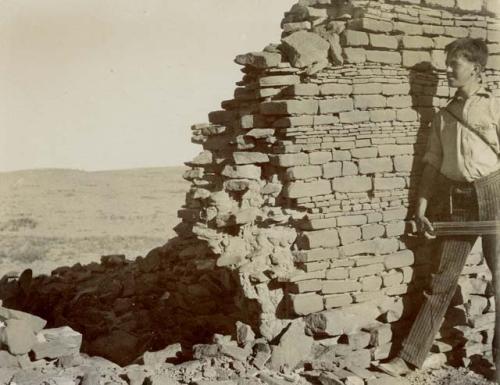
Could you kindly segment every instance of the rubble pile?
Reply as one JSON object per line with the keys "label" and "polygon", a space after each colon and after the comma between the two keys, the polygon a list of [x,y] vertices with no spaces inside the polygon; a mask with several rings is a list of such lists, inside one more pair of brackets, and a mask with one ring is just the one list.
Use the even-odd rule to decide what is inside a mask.
{"label": "rubble pile", "polygon": [[0,281],[0,295],[6,306],[33,313],[47,320],[50,327],[69,326],[83,335],[82,350],[88,354],[101,356],[121,365],[128,365],[146,350],[158,350],[170,344],[180,343],[187,347],[210,340],[214,332],[227,334],[233,331],[235,322],[239,319],[251,319],[252,305],[240,295],[237,281],[229,270],[197,270],[187,262],[181,266],[177,266],[177,254],[169,253],[170,243],[163,247],[154,249],[144,257],[139,257],[133,261],[126,259],[124,255],[104,255],[100,264],[94,263],[84,266],[77,264],[71,267],[59,267],[49,276],[42,275],[34,277],[28,269],[17,278],[6,276]]}
{"label": "rubble pile", "polygon": [[338,349],[315,344],[313,338],[304,334],[304,324],[302,320],[294,321],[275,345],[271,345],[263,338],[256,338],[251,326],[239,322],[235,324],[234,336],[217,334],[212,336],[210,343],[194,345],[190,351],[185,351],[180,344],[172,344],[158,351],[146,351],[135,359],[133,363],[121,367],[101,357],[92,357],[80,352],[82,335],[68,327],[45,329],[46,321],[36,316],[0,306],[0,338],[2,342],[0,353],[0,385],[101,385],[172,385],[183,384],[206,385],[254,385],[265,384],[272,385],[305,384],[314,379],[324,384],[338,383],[345,378],[349,384],[363,384],[365,378],[368,384],[391,379],[385,375],[362,370],[356,363],[357,356],[350,357]]}
{"label": "rubble pile", "polygon": [[[178,236],[166,245],[133,262],[111,255],[98,264],[63,268],[46,277],[0,281],[0,296],[8,305],[43,316],[51,326],[68,325],[83,334],[83,351],[104,356],[125,366],[141,354],[179,341],[197,362],[182,364],[199,368],[204,358],[219,365],[221,356],[234,360],[202,371],[204,376],[220,382],[226,369],[271,384],[314,380],[326,384],[391,384],[390,380],[367,370],[373,362],[388,357],[397,347],[420,302],[421,292],[433,269],[435,244],[411,236],[410,218],[421,171],[421,159],[434,114],[453,95],[444,72],[444,47],[454,39],[467,36],[485,38],[491,54],[483,79],[485,87],[500,96],[500,30],[498,3],[493,0],[401,0],[397,1],[341,0],[301,0],[284,16],[282,42],[235,58],[244,75],[234,92],[234,99],[222,101],[222,110],[209,113],[209,122],[192,126],[192,140],[204,147],[183,176],[192,183],[175,230]],[[479,247],[469,257],[452,305],[426,365],[438,366],[447,361],[467,366],[483,356],[490,360],[495,308],[489,274]],[[226,337],[238,319],[249,327],[236,343]],[[221,334],[207,344],[214,332]]]}

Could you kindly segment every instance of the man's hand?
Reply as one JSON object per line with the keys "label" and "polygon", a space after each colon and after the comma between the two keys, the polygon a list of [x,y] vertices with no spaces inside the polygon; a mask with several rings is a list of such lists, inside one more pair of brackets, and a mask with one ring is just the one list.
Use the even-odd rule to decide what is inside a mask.
{"label": "man's hand", "polygon": [[434,230],[431,223],[428,218],[423,215],[416,215],[415,218],[416,225],[417,227],[417,231],[419,234],[423,234],[426,239],[435,239],[436,237],[434,234]]}

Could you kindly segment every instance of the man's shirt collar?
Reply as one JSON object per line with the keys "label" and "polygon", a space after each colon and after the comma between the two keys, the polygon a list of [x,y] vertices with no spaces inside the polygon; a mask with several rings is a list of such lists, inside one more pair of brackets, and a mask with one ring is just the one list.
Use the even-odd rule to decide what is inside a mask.
{"label": "man's shirt collar", "polygon": [[[475,95],[487,97],[491,97],[491,93],[487,91],[484,87],[485,86],[480,86],[474,93],[469,96],[469,98]],[[462,100],[466,99],[460,91],[461,90],[457,90],[455,93],[453,98],[458,100]]]}

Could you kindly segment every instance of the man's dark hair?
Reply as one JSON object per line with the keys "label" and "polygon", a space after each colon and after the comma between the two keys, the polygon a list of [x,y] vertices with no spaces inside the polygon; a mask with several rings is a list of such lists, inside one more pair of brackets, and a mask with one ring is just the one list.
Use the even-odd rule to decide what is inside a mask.
{"label": "man's dark hair", "polygon": [[480,65],[482,70],[486,67],[488,56],[488,49],[486,44],[484,40],[480,38],[460,38],[450,43],[445,47],[445,51],[448,57],[453,56],[461,56],[473,63],[476,63]]}

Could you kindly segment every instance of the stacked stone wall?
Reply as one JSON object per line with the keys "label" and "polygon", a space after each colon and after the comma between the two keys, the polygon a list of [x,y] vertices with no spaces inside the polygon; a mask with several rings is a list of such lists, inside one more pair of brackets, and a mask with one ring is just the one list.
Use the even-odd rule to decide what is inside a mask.
{"label": "stacked stone wall", "polygon": [[[309,333],[318,339],[336,340],[343,353],[361,357],[362,367],[374,360],[386,358],[395,347],[418,304],[421,292],[433,267],[434,245],[409,236],[409,224],[422,166],[421,161],[430,126],[437,109],[444,106],[456,90],[449,89],[444,70],[444,46],[459,37],[485,38],[491,55],[482,80],[494,95],[500,96],[500,30],[494,1],[353,1],[301,0],[284,16],[282,42],[236,58],[244,74],[231,100],[222,101],[222,110],[209,113],[210,123],[192,126],[193,142],[203,145],[204,151],[189,164],[192,168],[184,176],[194,184],[179,215],[183,220],[177,229],[180,238],[197,245],[190,258],[237,271],[246,296],[260,303],[260,334],[272,341],[295,318],[305,317]],[[460,279],[460,286],[434,349],[437,359],[470,357],[490,351],[495,308],[488,273],[479,248],[470,256]]]}

